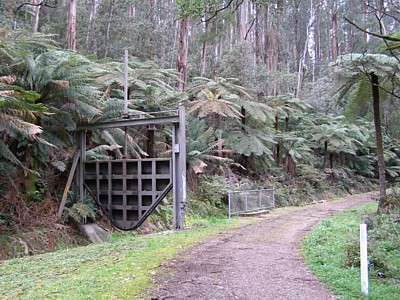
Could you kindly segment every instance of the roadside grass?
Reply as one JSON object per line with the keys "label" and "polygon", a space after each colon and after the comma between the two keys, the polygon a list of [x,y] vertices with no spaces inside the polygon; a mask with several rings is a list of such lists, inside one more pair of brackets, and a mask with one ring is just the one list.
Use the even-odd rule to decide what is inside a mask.
{"label": "roadside grass", "polygon": [[[157,267],[161,265],[164,260],[175,256],[184,249],[219,231],[237,226],[245,222],[252,222],[248,219],[213,219],[202,220],[200,227],[188,230],[150,235],[137,235],[116,233],[111,236],[109,242],[102,244],[97,244],[33,256],[9,260],[0,262],[0,299],[128,299],[143,298],[147,288],[151,287],[151,277],[157,273]],[[198,220],[193,221],[198,224]]]}
{"label": "roadside grass", "polygon": [[[371,217],[377,212],[377,202],[370,202],[370,203],[349,209],[322,220],[308,233],[302,242],[302,253],[305,258],[306,263],[313,273],[341,300],[348,299],[374,299],[385,300],[400,299],[400,283],[399,276],[392,276],[384,278],[378,278],[379,274],[371,262],[375,260],[385,261],[389,256],[391,265],[397,267],[397,274],[400,267],[400,250],[392,247],[400,240],[397,230],[392,237],[388,238],[386,229],[383,227],[379,238],[373,237],[372,234],[376,234],[377,230],[376,226],[373,231],[369,232],[369,254],[370,266],[369,297],[366,296],[361,293],[361,282],[358,256],[359,254],[358,242],[359,238],[359,225],[366,221],[371,223]],[[378,249],[383,250],[380,244],[391,245],[384,251],[374,251],[374,249]],[[371,257],[372,250],[374,255],[378,257]],[[398,229],[400,226],[392,222]]]}

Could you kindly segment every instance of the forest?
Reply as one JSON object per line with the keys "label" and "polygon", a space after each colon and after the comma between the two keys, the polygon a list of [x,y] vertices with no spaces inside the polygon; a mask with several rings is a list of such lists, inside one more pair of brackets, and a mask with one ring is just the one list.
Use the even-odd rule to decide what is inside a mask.
{"label": "forest", "polygon": [[[143,114],[177,109],[180,104],[186,107],[188,210],[201,216],[225,214],[226,191],[257,187],[274,188],[278,206],[298,205],[336,195],[379,190],[379,212],[388,214],[398,203],[398,199],[386,193],[387,188],[398,183],[400,171],[400,3],[395,0],[201,0],[1,0],[0,8],[0,232],[28,231],[34,228],[64,229],[83,218],[100,219],[101,213],[91,197],[80,199],[75,190],[69,192],[66,211],[61,221],[56,218],[56,211],[64,189],[77,145],[75,131],[78,125],[121,119],[124,105],[124,50],[129,52],[128,86],[129,115],[138,117]],[[172,138],[169,128],[159,127],[150,135],[146,128],[131,130],[127,148],[129,158],[164,157],[170,150],[165,142]],[[115,129],[93,133],[88,140],[87,158],[94,159],[120,158],[124,139],[123,130]],[[169,202],[156,209],[160,219],[168,223],[171,212]],[[150,138],[155,147],[148,147]]]}

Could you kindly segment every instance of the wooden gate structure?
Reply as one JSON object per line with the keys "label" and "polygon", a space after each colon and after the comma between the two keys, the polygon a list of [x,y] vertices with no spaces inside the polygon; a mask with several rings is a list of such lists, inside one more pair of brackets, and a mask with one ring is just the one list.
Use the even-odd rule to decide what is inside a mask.
{"label": "wooden gate structure", "polygon": [[[85,192],[89,192],[97,202],[114,226],[122,230],[129,230],[139,227],[172,188],[173,194],[173,224],[176,229],[183,228],[183,211],[186,201],[186,148],[185,125],[185,106],[181,106],[169,116],[132,119],[128,118],[117,121],[82,125],[77,127],[78,141],[78,151],[75,155],[70,174],[57,215],[61,217],[65,204],[69,188],[75,175],[81,199],[85,197]],[[172,153],[170,158],[156,158],[134,159],[129,158],[106,160],[86,160],[86,144],[87,132],[91,131],[114,128],[124,128],[138,126],[151,126],[172,124]]]}

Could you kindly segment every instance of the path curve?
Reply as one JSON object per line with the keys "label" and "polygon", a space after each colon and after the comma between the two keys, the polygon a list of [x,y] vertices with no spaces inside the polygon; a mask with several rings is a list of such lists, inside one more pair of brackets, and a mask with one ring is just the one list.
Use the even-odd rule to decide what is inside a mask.
{"label": "path curve", "polygon": [[272,213],[265,216],[261,222],[251,223],[239,228],[231,229],[210,237],[204,242],[186,250],[177,258],[171,260],[162,266],[164,275],[156,279],[155,284],[157,288],[151,292],[153,299],[277,299],[319,299],[335,299],[332,293],[310,273],[299,254],[299,243],[301,239],[310,228],[321,219],[344,209],[371,201],[373,194],[360,194],[332,201],[300,208],[296,211],[279,214]]}

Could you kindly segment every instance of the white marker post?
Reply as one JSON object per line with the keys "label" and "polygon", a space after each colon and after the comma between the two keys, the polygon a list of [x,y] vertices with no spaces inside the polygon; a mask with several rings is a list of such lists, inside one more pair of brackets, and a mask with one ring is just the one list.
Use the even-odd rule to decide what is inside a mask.
{"label": "white marker post", "polygon": [[360,253],[361,275],[361,290],[363,294],[368,295],[368,284],[369,286],[368,277],[368,265],[367,238],[367,225],[365,224],[360,224]]}

